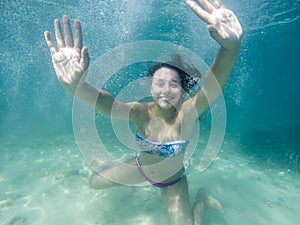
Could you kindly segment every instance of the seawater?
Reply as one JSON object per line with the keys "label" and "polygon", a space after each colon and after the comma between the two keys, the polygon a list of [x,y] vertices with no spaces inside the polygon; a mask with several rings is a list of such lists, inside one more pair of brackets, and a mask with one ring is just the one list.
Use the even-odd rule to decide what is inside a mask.
{"label": "seawater", "polygon": [[[78,18],[82,21],[84,44],[88,46],[92,62],[108,51],[122,44],[145,40],[160,40],[182,45],[196,53],[210,65],[219,47],[209,36],[204,23],[191,13],[183,1],[88,1],[52,1],[35,0],[25,1],[1,1],[0,65],[0,224],[6,225],[27,224],[125,224],[168,224],[161,202],[159,190],[150,186],[142,187],[123,187],[101,190],[91,190],[87,182],[92,171],[84,159],[76,143],[72,125],[72,113],[73,99],[65,92],[56,79],[51,62],[49,51],[44,41],[43,32],[49,29],[53,34],[53,20],[67,14],[72,20]],[[205,216],[206,224],[293,225],[299,221],[299,194],[300,186],[299,173],[300,93],[298,85],[300,77],[297,60],[300,48],[299,39],[300,34],[299,27],[300,3],[296,0],[282,1],[227,1],[223,3],[236,13],[244,29],[243,43],[240,56],[224,94],[227,113],[226,134],[217,159],[205,172],[199,172],[199,162],[210,134],[211,120],[209,111],[201,118],[199,127],[201,137],[192,158],[189,174],[190,193],[192,202],[200,186],[208,188],[224,205],[225,215],[219,215],[209,209]],[[122,161],[134,153],[123,146],[114,135],[110,119],[95,113],[97,130],[105,145],[118,160]],[[132,80],[147,68],[140,67],[122,68],[120,76],[114,76],[114,80],[106,86],[116,96],[120,88],[126,86],[126,77]]]}

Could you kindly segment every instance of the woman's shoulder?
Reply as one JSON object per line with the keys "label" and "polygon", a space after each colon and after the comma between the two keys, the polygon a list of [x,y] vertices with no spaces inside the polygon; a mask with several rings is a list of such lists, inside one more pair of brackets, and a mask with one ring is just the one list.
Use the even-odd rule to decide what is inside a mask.
{"label": "woman's shoulder", "polygon": [[148,103],[140,102],[130,102],[132,103],[127,103],[129,104],[131,109],[130,112],[130,116],[131,120],[133,120],[136,124],[140,124],[145,122],[149,116],[148,107],[149,109]]}
{"label": "woman's shoulder", "polygon": [[146,113],[148,110],[150,106],[151,108],[151,101],[150,103],[146,102],[130,102],[132,103],[127,103],[130,105],[131,109],[131,110],[141,113]]}

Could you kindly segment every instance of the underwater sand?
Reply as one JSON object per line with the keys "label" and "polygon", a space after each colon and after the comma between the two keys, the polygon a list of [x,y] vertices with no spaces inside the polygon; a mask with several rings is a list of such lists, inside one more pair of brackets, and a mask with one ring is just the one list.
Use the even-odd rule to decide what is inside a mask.
{"label": "underwater sand", "polygon": [[[108,225],[112,224],[131,225],[147,225],[168,224],[162,205],[159,189],[151,186],[139,187],[118,187],[101,190],[94,190],[89,187],[88,182],[91,171],[82,158],[72,136],[63,136],[50,140],[39,139],[23,141],[19,144],[10,143],[2,140],[1,146],[0,171],[0,225],[32,225],[36,224],[51,225],[62,225],[66,224],[79,225]],[[239,144],[237,139],[227,137],[216,161],[203,173],[197,172],[197,155],[193,156],[192,168],[189,173],[190,195],[192,203],[199,187],[209,188],[211,193],[221,201],[225,211],[222,216],[210,209],[206,209],[205,220],[207,225],[296,225],[300,218],[299,212],[300,190],[299,174],[289,170],[272,169],[265,165],[257,165],[238,152]]]}

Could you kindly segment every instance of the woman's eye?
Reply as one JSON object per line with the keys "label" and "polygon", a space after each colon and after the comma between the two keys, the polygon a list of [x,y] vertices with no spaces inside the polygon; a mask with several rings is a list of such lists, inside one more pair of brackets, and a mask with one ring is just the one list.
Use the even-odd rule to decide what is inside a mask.
{"label": "woman's eye", "polygon": [[155,84],[159,87],[163,87],[164,85],[164,83],[160,82]]}
{"label": "woman's eye", "polygon": [[177,88],[179,86],[178,83],[171,83],[170,86],[174,88]]}

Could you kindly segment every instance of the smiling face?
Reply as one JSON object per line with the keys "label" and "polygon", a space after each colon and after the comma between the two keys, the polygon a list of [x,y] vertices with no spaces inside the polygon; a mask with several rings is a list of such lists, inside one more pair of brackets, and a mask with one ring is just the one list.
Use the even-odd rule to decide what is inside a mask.
{"label": "smiling face", "polygon": [[161,67],[153,74],[153,78],[151,86],[151,93],[154,100],[159,107],[163,109],[169,109],[178,105],[181,99],[182,91],[181,81],[179,76],[177,72],[175,70],[165,67]]}

